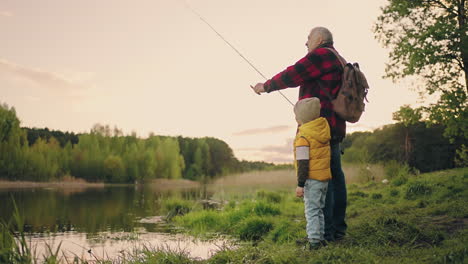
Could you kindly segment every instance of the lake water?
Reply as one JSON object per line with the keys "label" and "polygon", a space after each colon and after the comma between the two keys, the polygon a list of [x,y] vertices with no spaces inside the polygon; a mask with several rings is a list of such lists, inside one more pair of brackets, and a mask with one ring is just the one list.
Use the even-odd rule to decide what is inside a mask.
{"label": "lake water", "polygon": [[164,201],[174,198],[198,201],[209,200],[224,202],[236,197],[247,195],[260,189],[287,189],[294,190],[295,178],[293,171],[276,171],[274,172],[258,172],[224,177],[208,185],[187,184],[180,181],[157,183],[141,185],[111,186],[95,188],[50,188],[0,188],[0,220],[7,222],[11,220],[14,210],[13,200],[14,200],[24,220],[28,241],[38,257],[43,255],[47,245],[55,248],[61,243],[60,250],[67,259],[77,256],[83,259],[116,259],[131,251],[142,247],[157,248],[165,247],[174,250],[184,250],[195,258],[207,259],[225,243],[226,239],[217,239],[202,241],[175,231],[173,227],[162,221]]}

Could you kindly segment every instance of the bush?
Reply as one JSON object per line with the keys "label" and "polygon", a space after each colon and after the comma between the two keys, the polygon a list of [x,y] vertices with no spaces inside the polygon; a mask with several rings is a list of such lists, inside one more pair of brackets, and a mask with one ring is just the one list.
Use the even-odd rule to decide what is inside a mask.
{"label": "bush", "polygon": [[163,202],[163,209],[167,214],[166,219],[170,220],[176,216],[179,216],[184,215],[190,212],[194,206],[194,203],[191,202],[187,200],[177,199],[178,198],[173,198]]}
{"label": "bush", "polygon": [[417,197],[422,196],[428,195],[432,193],[432,186],[425,182],[421,181],[416,181],[408,184],[406,191],[405,198],[408,199],[413,199]]}
{"label": "bush", "polygon": [[355,191],[357,192],[352,192],[348,195],[352,197],[354,196],[355,197],[364,197],[362,198],[368,197],[368,194],[365,193],[361,191]]}
{"label": "bush", "polygon": [[395,197],[399,195],[399,190],[395,189],[391,189],[390,192],[390,196]]}
{"label": "bush", "polygon": [[282,196],[278,193],[269,191],[261,190],[256,193],[257,198],[264,199],[268,202],[275,203],[280,203],[282,200]]}
{"label": "bush", "polygon": [[468,167],[468,147],[463,144],[456,150],[456,152],[455,163],[457,167]]}
{"label": "bush", "polygon": [[259,216],[272,215],[272,216],[281,214],[280,213],[280,211],[277,207],[264,202],[259,202],[255,203],[252,209],[252,210],[255,214]]}
{"label": "bush", "polygon": [[375,200],[382,199],[383,195],[382,197],[382,194],[378,193],[373,193],[371,196],[371,198]]}
{"label": "bush", "polygon": [[289,243],[295,241],[299,238],[303,237],[305,233],[305,222],[292,222],[289,220],[283,220],[276,224],[274,229],[270,232],[269,236],[273,242],[281,244],[285,243]]}
{"label": "bush", "polygon": [[362,163],[359,167],[358,174],[359,172],[358,179],[359,181],[363,183],[373,182],[375,180],[375,176],[371,169],[370,170],[370,165],[366,163]]}
{"label": "bush", "polygon": [[264,218],[256,217],[250,217],[241,222],[238,228],[238,235],[241,240],[251,240],[256,241],[261,239],[273,229],[273,222]]}
{"label": "bush", "polygon": [[230,228],[234,226],[244,219],[252,215],[253,214],[257,216],[275,216],[280,214],[279,208],[263,201],[251,202],[252,201],[247,201],[242,203],[236,208],[229,208],[225,211],[224,218],[226,221],[226,228]]}
{"label": "bush", "polygon": [[404,184],[408,181],[408,178],[405,176],[400,176],[396,177],[396,178],[391,181],[393,182],[391,182],[393,186],[400,186]]}
{"label": "bush", "polygon": [[192,212],[183,216],[177,217],[175,218],[175,222],[180,224],[184,227],[190,230],[190,232],[200,234],[207,231],[216,231],[221,232],[226,231],[226,224],[221,214],[211,210],[208,211],[205,210]]}
{"label": "bush", "polygon": [[125,166],[123,161],[121,157],[116,155],[109,155],[104,161],[104,171],[105,177],[108,182],[125,182]]}
{"label": "bush", "polygon": [[395,186],[399,186],[405,184],[412,173],[412,169],[406,164],[402,164],[397,162],[398,161],[391,160],[393,161],[388,162],[384,165],[384,169],[386,177],[389,179],[393,179],[391,183]]}

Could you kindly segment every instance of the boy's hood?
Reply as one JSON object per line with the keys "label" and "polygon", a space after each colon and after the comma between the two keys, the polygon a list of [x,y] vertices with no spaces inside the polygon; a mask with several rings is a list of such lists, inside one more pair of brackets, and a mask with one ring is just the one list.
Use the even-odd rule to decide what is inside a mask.
{"label": "boy's hood", "polygon": [[299,133],[307,135],[311,137],[319,142],[323,144],[327,143],[331,138],[330,132],[330,128],[326,119],[322,117],[320,117],[304,124],[299,127]]}

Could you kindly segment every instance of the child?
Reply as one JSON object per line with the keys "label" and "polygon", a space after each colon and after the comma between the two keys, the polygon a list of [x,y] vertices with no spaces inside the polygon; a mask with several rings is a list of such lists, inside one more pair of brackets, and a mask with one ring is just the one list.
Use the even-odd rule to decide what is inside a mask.
{"label": "child", "polygon": [[312,249],[317,249],[325,245],[324,236],[324,218],[323,211],[328,186],[328,182],[331,178],[330,161],[331,156],[330,149],[330,128],[326,119],[320,116],[320,102],[318,98],[313,97],[300,100],[295,104],[294,111],[299,127],[294,144],[295,161],[297,173],[298,185],[296,189],[296,196],[300,197],[304,197],[305,209],[305,213],[307,224],[306,229],[310,247]]}

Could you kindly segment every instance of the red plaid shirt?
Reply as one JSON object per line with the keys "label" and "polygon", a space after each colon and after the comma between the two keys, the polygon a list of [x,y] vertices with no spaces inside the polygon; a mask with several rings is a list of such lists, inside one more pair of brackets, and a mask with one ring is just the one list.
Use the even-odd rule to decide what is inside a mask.
{"label": "red plaid shirt", "polygon": [[287,88],[300,86],[299,95],[299,100],[311,97],[316,97],[320,99],[321,105],[321,111],[320,116],[324,117],[327,119],[331,129],[332,142],[340,142],[345,137],[346,131],[346,124],[344,120],[337,116],[333,109],[331,102],[327,95],[320,88],[318,80],[321,80],[323,89],[328,89],[333,98],[336,97],[338,91],[341,85],[342,75],[342,66],[338,58],[329,50],[322,47],[335,48],[331,45],[323,45],[309,53],[293,65],[288,67],[283,71],[274,76],[273,78],[265,82],[264,87],[266,92],[270,92]]}

